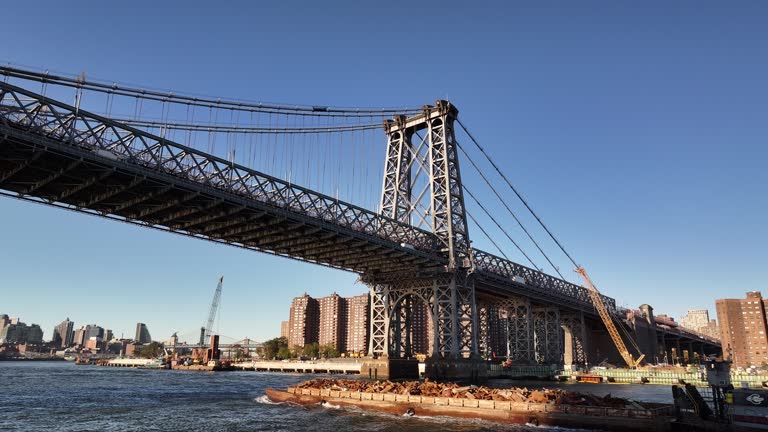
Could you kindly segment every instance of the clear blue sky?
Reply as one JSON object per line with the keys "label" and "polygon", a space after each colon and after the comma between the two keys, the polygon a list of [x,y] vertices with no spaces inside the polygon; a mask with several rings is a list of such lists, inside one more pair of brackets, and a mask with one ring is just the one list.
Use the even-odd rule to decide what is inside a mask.
{"label": "clear blue sky", "polygon": [[[343,106],[416,106],[447,97],[459,107],[463,119],[606,294],[631,307],[646,302],[676,317],[689,308],[713,308],[714,298],[742,296],[746,290],[768,290],[768,229],[766,225],[768,171],[768,3],[756,1],[732,2],[503,2],[478,6],[473,2],[428,4],[424,2],[334,2],[335,7],[316,2],[182,2],[66,2],[40,1],[5,3],[0,31],[0,61],[167,89],[255,100]],[[68,316],[79,325],[93,322],[132,336],[136,321],[146,322],[155,339],[164,339],[173,331],[189,334],[204,321],[218,275],[225,274],[220,330],[223,335],[263,339],[276,336],[294,295],[360,294],[366,287],[355,283],[355,275],[5,198],[0,199],[0,311],[42,325],[49,338],[52,326]]]}

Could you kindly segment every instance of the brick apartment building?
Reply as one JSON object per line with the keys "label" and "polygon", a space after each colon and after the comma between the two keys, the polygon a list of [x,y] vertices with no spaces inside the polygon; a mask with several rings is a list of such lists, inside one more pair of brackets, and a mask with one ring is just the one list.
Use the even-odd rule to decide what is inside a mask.
{"label": "brick apartment building", "polygon": [[305,293],[303,296],[294,298],[290,308],[289,325],[288,346],[292,348],[296,346],[302,347],[307,344],[311,343],[318,342],[319,330],[319,305],[317,300]]}
{"label": "brick apartment building", "polygon": [[768,361],[768,326],[766,322],[766,310],[768,303],[762,297],[761,292],[748,292],[745,299],[720,299],[716,301],[716,307],[724,356],[731,359],[735,367],[759,366]]}
{"label": "brick apartment building", "polygon": [[[333,345],[340,352],[367,352],[368,334],[369,306],[368,293],[350,298],[344,298],[335,293],[330,296],[318,299],[305,295],[294,299],[291,306],[289,320],[287,326],[287,336],[290,347],[301,346],[311,343],[317,343],[321,345]],[[281,324],[281,333],[285,331]]]}
{"label": "brick apartment building", "polygon": [[318,299],[320,313],[319,314],[319,329],[318,342],[320,346],[330,345],[334,346],[339,352],[346,351],[347,307],[346,300],[335,293],[331,294],[333,295]]}
{"label": "brick apartment building", "polygon": [[352,297],[346,299],[346,314],[347,318],[346,337],[344,351],[352,353],[367,353],[368,349],[368,342],[369,302],[369,296],[368,293]]}

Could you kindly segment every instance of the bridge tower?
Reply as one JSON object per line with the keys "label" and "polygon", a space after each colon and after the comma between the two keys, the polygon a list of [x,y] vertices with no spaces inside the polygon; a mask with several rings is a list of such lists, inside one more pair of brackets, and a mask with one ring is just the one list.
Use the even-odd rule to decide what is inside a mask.
{"label": "bridge tower", "polygon": [[414,346],[414,317],[418,315],[418,308],[427,308],[430,340],[426,349],[430,355],[426,372],[435,376],[476,376],[478,372],[478,326],[475,294],[474,263],[469,237],[454,128],[458,110],[448,101],[438,100],[434,106],[424,106],[421,114],[411,117],[399,116],[385,122],[385,131],[388,138],[380,210],[381,214],[395,220],[424,228],[435,234],[438,243],[433,247],[445,257],[445,265],[420,274],[367,274],[362,277],[371,289],[371,327],[369,353],[372,357],[395,359],[413,358],[419,348]]}

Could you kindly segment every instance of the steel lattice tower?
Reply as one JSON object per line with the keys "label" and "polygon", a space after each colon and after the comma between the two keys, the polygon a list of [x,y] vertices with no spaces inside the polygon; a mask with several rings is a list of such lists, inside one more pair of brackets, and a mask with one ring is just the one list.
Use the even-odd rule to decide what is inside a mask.
{"label": "steel lattice tower", "polygon": [[[431,313],[432,338],[430,351],[434,357],[450,359],[475,357],[478,353],[476,306],[473,273],[474,261],[470,245],[454,128],[458,110],[447,101],[438,100],[435,106],[425,106],[421,114],[408,118],[401,116],[385,123],[385,130],[388,138],[381,204],[381,214],[407,224],[424,225],[438,237],[439,249],[447,258],[447,265],[436,269],[430,274],[421,276],[393,274],[372,275],[365,278],[372,290],[371,333],[370,354],[376,356],[411,357],[410,327],[413,304],[427,303]],[[427,187],[414,192],[414,178],[424,174],[428,179]],[[415,146],[414,137],[421,138]]]}

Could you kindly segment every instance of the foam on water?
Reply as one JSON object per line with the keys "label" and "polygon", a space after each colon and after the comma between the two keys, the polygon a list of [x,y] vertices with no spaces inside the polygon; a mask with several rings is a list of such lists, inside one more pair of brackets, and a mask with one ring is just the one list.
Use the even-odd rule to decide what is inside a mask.
{"label": "foam on water", "polygon": [[261,404],[274,405],[280,405],[284,403],[280,402],[275,402],[273,401],[265,394],[254,399],[254,401]]}

